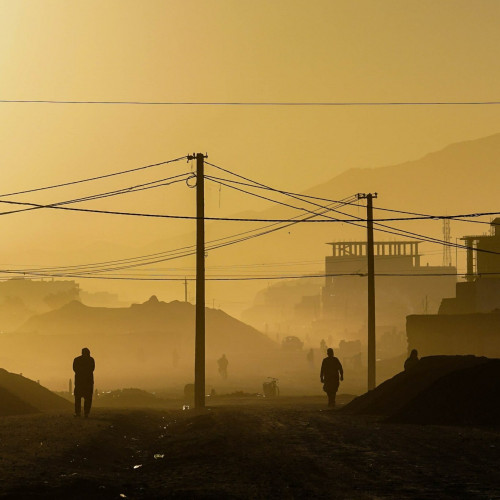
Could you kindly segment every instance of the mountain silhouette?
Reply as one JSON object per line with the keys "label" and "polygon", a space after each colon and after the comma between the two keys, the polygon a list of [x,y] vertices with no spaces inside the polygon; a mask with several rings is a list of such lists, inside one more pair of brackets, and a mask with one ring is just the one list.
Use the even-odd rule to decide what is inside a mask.
{"label": "mountain silhouette", "polygon": [[379,198],[373,205],[413,211],[461,213],[471,211],[487,211],[497,209],[495,187],[500,179],[500,133],[483,138],[452,144],[438,151],[430,153],[419,159],[395,165],[370,168],[356,168],[348,170],[326,182],[306,190],[304,194],[337,198],[358,192],[379,192]]}

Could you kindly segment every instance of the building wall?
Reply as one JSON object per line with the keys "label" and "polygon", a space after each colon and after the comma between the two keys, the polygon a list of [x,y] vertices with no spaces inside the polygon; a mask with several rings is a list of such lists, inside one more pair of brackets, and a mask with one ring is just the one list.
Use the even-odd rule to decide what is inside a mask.
{"label": "building wall", "polygon": [[408,350],[417,349],[420,356],[441,355],[469,355],[484,356],[496,358],[500,358],[500,313],[478,313],[474,314],[434,315],[411,315],[407,317],[407,323],[406,327],[408,344]]}
{"label": "building wall", "polygon": [[[454,294],[456,279],[454,267],[414,266],[412,256],[375,256],[375,273],[390,273],[413,274],[418,276],[375,276],[376,316],[377,324],[391,325],[404,330],[406,315],[427,312],[437,312],[442,298]],[[323,293],[323,317],[342,329],[359,330],[365,324],[367,311],[367,276],[327,276]],[[326,257],[326,274],[359,273],[366,274],[366,257],[354,258]],[[430,274],[441,274],[449,272],[450,276],[433,276]]]}

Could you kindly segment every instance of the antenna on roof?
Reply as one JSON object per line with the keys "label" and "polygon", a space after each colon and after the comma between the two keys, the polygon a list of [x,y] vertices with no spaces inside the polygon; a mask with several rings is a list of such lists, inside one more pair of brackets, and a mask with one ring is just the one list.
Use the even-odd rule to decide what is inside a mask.
{"label": "antenna on roof", "polygon": [[446,245],[443,245],[443,255],[442,264],[445,268],[446,266],[450,267],[452,266],[451,247],[451,234],[450,219],[443,219],[443,239],[446,243]]}

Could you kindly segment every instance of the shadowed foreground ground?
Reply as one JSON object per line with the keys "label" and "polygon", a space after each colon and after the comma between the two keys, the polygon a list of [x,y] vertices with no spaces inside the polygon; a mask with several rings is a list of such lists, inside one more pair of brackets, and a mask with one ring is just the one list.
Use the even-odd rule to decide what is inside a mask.
{"label": "shadowed foreground ground", "polygon": [[284,398],[275,402],[265,400],[229,401],[198,414],[191,410],[144,410],[96,409],[89,420],[76,419],[66,412],[0,418],[0,498],[49,498],[53,499],[100,498],[112,499],[129,498],[309,498],[313,497],[354,499],[397,498],[441,499],[476,498],[500,498],[500,479],[499,466],[500,430],[496,429],[385,424],[376,418],[344,415],[324,409],[324,398]]}

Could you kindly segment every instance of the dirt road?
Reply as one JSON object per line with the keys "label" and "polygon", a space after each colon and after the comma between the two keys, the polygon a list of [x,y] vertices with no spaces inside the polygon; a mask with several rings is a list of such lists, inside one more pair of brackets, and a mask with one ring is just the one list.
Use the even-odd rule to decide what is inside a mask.
{"label": "dirt road", "polygon": [[408,498],[428,499],[500,498],[500,479],[499,467],[500,429],[489,429],[383,424],[375,418],[349,417],[324,408],[324,398],[290,398],[277,401],[259,400],[225,401],[199,413],[174,409],[156,410],[116,410],[96,409],[89,419],[76,419],[71,414],[53,413],[0,419],[0,498],[100,499],[215,498],[339,498],[345,499]]}

